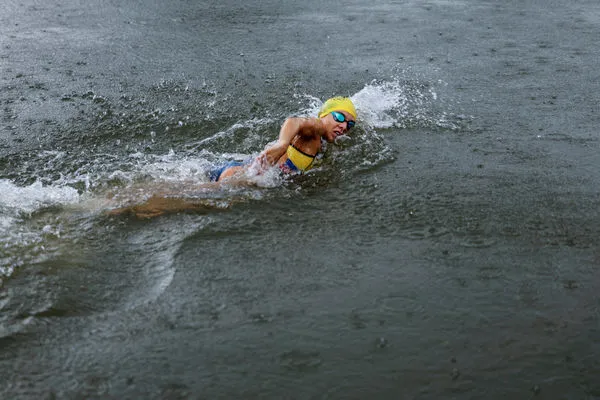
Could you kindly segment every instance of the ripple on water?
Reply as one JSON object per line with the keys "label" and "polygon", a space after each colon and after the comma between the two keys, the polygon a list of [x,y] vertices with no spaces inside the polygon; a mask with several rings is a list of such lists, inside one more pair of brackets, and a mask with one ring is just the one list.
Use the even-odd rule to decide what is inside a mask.
{"label": "ripple on water", "polygon": [[320,367],[323,361],[319,352],[317,351],[308,351],[296,349],[282,353],[279,357],[279,363],[284,368],[291,371],[300,372],[315,371]]}
{"label": "ripple on water", "polygon": [[426,225],[424,226],[413,226],[407,229],[400,233],[400,236],[409,239],[416,240],[420,240],[428,238],[437,237],[442,236],[450,232],[447,228],[431,226]]}
{"label": "ripple on water", "polygon": [[34,318],[39,314],[44,312],[50,308],[54,300],[54,293],[47,289],[53,283],[53,279],[44,274],[42,269],[36,269],[29,274],[17,274],[0,292],[0,340],[18,340],[20,333],[24,332],[35,322]]}
{"label": "ripple on water", "polygon": [[129,221],[134,223],[127,229],[117,231],[115,225],[124,222],[118,218],[104,219],[106,234],[98,239],[93,245],[86,249],[85,260],[94,259],[98,262],[87,262],[84,267],[88,272],[83,282],[81,270],[68,279],[79,283],[75,284],[84,290],[76,297],[80,301],[87,298],[98,310],[109,311],[135,308],[155,300],[162,295],[172,282],[175,272],[174,258],[181,244],[188,235],[209,223],[211,218],[200,216],[195,218],[182,214],[170,218],[156,219],[149,221]]}
{"label": "ripple on water", "polygon": [[383,210],[388,209],[394,214],[386,217],[392,230],[401,237],[413,240],[419,240],[440,237],[451,233],[450,224],[453,217],[452,208],[454,203],[452,199],[447,197],[429,194],[424,195],[412,194],[394,201],[398,206],[391,209],[388,207],[382,207]]}
{"label": "ripple on water", "polygon": [[461,238],[459,244],[464,247],[471,248],[487,248],[493,246],[497,241],[493,238],[492,238],[485,234],[479,234],[481,235],[476,235],[468,237]]}
{"label": "ripple on water", "polygon": [[395,313],[400,312],[404,313],[407,318],[411,319],[415,317],[422,319],[426,317],[426,308],[424,304],[418,300],[417,295],[405,294],[407,295],[391,294],[377,299],[377,303],[383,312],[388,312]]}
{"label": "ripple on water", "polygon": [[[186,235],[186,231],[177,226],[178,222],[160,222],[152,226],[136,227],[132,231],[117,233],[105,217],[93,222],[87,221],[91,227],[74,233],[69,227],[65,227],[67,235],[63,236],[52,256],[27,265],[27,269],[11,278],[0,298],[1,322],[0,337],[9,337],[23,330],[34,319],[36,326],[56,318],[82,317],[131,309],[156,300],[170,285],[175,271],[173,260],[180,241]],[[79,220],[70,223],[83,223]]]}

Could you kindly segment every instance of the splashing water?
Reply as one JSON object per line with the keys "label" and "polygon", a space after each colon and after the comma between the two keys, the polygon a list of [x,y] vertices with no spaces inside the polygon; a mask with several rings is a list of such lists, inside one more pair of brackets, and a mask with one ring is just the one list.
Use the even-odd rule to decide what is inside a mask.
{"label": "splashing water", "polygon": [[361,121],[375,128],[390,128],[402,122],[395,114],[406,114],[408,99],[398,81],[394,82],[388,82],[378,85],[374,83],[368,85],[352,97],[361,117]]}
{"label": "splashing water", "polygon": [[[62,228],[60,222],[36,224],[30,222],[40,210],[69,205],[92,207],[91,215],[98,215],[108,208],[119,206],[118,201],[142,200],[153,195],[158,188],[171,187],[173,193],[180,189],[179,196],[204,199],[227,206],[232,202],[262,199],[264,188],[285,187],[285,181],[276,168],[260,173],[250,169],[247,178],[252,187],[214,190],[192,190],[208,182],[207,172],[230,159],[242,160],[254,157],[269,142],[276,138],[280,122],[285,116],[279,118],[255,118],[245,121],[236,121],[225,129],[197,140],[194,127],[186,127],[189,137],[177,137],[168,153],[154,154],[150,148],[132,146],[132,152],[119,147],[116,153],[112,133],[104,144],[90,149],[84,147],[70,151],[45,151],[22,158],[11,166],[10,173],[11,179],[0,179],[0,279],[10,276],[15,268],[43,251],[48,236],[60,237]],[[359,124],[352,135],[337,141],[322,165],[311,173],[328,175],[333,173],[352,174],[359,170],[369,169],[394,158],[378,130],[393,128],[427,127],[455,129],[459,124],[451,120],[444,111],[436,111],[439,101],[433,84],[395,80],[389,81],[372,81],[351,97],[359,113]],[[301,104],[295,115],[309,117],[318,113],[323,101],[309,94],[295,94]],[[107,205],[107,192],[117,204]]]}
{"label": "splashing water", "polygon": [[8,181],[3,178],[0,182],[0,209],[17,214],[22,213],[30,213],[40,208],[60,204],[73,203],[78,201],[79,195],[75,189],[68,187],[43,186],[41,182],[37,182],[27,187],[19,187]]}
{"label": "splashing water", "polygon": [[52,235],[56,237],[60,236],[60,227],[49,224],[44,225],[37,231],[32,231],[23,225],[24,220],[39,209],[77,203],[80,197],[76,190],[67,186],[43,186],[40,181],[26,187],[20,187],[5,179],[0,179],[0,279],[8,276],[28,258],[43,250],[40,246],[44,236]]}
{"label": "splashing water", "polygon": [[360,116],[361,123],[376,129],[421,127],[435,127],[447,129],[455,129],[459,128],[458,124],[449,120],[446,112],[436,112],[435,107],[439,98],[434,86],[416,82],[402,82],[395,80],[390,82],[382,82],[374,81],[367,85],[352,97]]}

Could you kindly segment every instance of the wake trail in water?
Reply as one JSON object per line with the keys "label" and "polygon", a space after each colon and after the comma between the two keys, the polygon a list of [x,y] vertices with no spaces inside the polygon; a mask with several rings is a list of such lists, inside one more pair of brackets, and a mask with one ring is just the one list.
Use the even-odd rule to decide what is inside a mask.
{"label": "wake trail in water", "polygon": [[[40,258],[50,238],[78,237],[76,224],[67,228],[68,212],[84,213],[90,221],[101,216],[109,210],[145,201],[162,192],[167,192],[168,196],[181,198],[203,209],[226,208],[235,202],[262,199],[266,194],[265,188],[285,189],[288,182],[275,171],[253,175],[249,186],[215,188],[208,180],[208,171],[227,161],[253,158],[269,142],[276,139],[280,123],[286,116],[258,118],[234,122],[227,128],[197,140],[193,128],[187,127],[187,141],[177,136],[177,142],[167,152],[162,154],[132,146],[130,151],[117,153],[110,150],[115,147],[112,133],[105,147],[80,148],[69,151],[42,151],[16,162],[10,173],[13,179],[0,178],[0,280],[11,276],[15,269]],[[435,85],[394,79],[390,81],[373,81],[351,96],[359,115],[357,129],[346,138],[341,138],[320,167],[310,173],[327,175],[336,170],[349,175],[394,159],[382,135],[386,129],[420,127],[436,129],[460,129],[461,119],[438,108],[440,103]],[[301,116],[315,116],[323,101],[313,95],[295,94],[300,106],[294,114]],[[64,229],[76,229],[68,233]]]}

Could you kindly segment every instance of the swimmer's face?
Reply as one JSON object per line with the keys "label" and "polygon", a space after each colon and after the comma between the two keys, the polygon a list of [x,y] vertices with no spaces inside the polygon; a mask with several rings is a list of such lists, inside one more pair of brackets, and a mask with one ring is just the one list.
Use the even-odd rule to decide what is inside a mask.
{"label": "swimmer's face", "polygon": [[332,142],[338,137],[346,134],[349,130],[355,123],[354,118],[348,113],[344,111],[335,111],[321,118],[326,129],[325,139],[329,142]]}

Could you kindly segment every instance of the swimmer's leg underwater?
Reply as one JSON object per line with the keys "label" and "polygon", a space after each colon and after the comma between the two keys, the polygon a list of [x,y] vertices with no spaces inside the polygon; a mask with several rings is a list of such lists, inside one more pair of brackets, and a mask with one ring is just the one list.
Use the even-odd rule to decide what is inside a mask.
{"label": "swimmer's leg underwater", "polygon": [[240,172],[245,169],[250,162],[248,161],[244,162],[240,161],[231,161],[221,167],[216,169],[209,172],[209,178],[211,182],[218,182],[223,179],[228,178]]}

